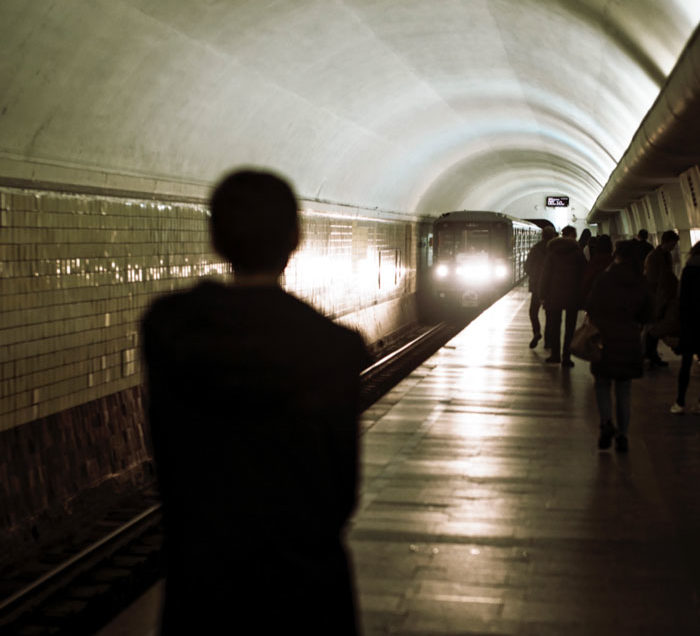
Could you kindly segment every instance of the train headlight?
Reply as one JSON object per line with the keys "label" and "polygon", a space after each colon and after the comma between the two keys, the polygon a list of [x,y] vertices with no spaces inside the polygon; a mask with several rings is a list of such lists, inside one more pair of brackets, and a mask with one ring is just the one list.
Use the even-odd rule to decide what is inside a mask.
{"label": "train headlight", "polygon": [[494,274],[497,279],[502,280],[508,276],[509,270],[506,264],[499,263],[494,266]]}
{"label": "train headlight", "polygon": [[443,264],[437,266],[436,270],[436,274],[437,278],[444,278],[449,274],[449,270],[447,266]]}
{"label": "train headlight", "polygon": [[457,268],[457,273],[460,278],[472,284],[476,284],[477,285],[489,282],[491,278],[491,273],[487,263],[480,263],[476,262],[463,265]]}

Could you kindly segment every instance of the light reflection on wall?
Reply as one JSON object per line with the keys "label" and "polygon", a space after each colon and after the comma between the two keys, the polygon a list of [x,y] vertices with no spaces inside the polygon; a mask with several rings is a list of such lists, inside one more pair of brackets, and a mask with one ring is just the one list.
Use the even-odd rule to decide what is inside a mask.
{"label": "light reflection on wall", "polygon": [[[3,428],[12,427],[140,384],[138,360],[140,318],[155,296],[192,285],[206,275],[230,281],[231,267],[211,250],[206,205],[132,200],[117,197],[76,195],[42,191],[0,188],[2,239],[0,243],[0,320],[4,356],[0,368],[0,414]],[[415,253],[413,226],[407,222],[397,222],[303,210],[301,217],[304,241],[290,262],[283,280],[285,287],[331,317],[343,317],[415,290]]]}
{"label": "light reflection on wall", "polygon": [[337,317],[415,289],[415,263],[412,251],[412,226],[406,223],[385,222],[363,218],[347,218],[306,210],[302,214],[302,243],[285,270],[284,282],[286,289],[305,299],[327,315]]}

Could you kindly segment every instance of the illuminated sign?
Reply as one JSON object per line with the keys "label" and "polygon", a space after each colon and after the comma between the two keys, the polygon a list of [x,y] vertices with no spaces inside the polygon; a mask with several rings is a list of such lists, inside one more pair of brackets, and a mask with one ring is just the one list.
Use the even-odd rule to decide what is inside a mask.
{"label": "illuminated sign", "polygon": [[546,207],[569,207],[569,196],[546,196]]}

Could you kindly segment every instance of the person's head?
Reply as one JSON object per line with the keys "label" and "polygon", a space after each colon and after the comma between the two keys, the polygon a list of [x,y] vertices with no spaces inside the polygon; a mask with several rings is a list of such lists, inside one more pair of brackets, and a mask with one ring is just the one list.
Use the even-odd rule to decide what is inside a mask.
{"label": "person's head", "polygon": [[613,253],[613,246],[612,241],[609,235],[605,234],[601,234],[596,238],[595,247],[595,254],[604,254],[609,255]]}
{"label": "person's head", "polygon": [[542,238],[544,241],[548,241],[557,236],[557,230],[552,226],[545,226],[542,230]]}
{"label": "person's head", "polygon": [[298,206],[296,196],[290,185],[279,177],[269,172],[248,169],[233,172],[224,177],[213,190],[210,202],[211,213],[210,228],[213,248],[231,263],[235,272],[245,274],[279,274],[284,270],[290,255],[299,243]]}
{"label": "person's head", "polygon": [[642,228],[643,229],[640,229],[637,236],[639,240],[644,241],[648,240],[648,232],[646,229]]}
{"label": "person's head", "polygon": [[675,247],[679,240],[678,234],[672,230],[668,230],[663,233],[661,239],[661,247],[669,251],[670,251]]}
{"label": "person's head", "polygon": [[561,233],[562,237],[573,239],[576,239],[577,233],[577,232],[574,226],[568,225],[563,228],[562,227]]}
{"label": "person's head", "polygon": [[583,247],[585,247],[588,243],[591,237],[591,233],[590,229],[586,228],[584,228],[581,233],[580,237],[579,238],[579,244]]}
{"label": "person's head", "polygon": [[691,248],[689,253],[691,257],[698,256],[700,256],[700,241],[697,241]]}
{"label": "person's head", "polygon": [[615,261],[619,263],[632,262],[636,261],[638,253],[634,239],[630,240],[620,240],[615,243],[614,257]]}

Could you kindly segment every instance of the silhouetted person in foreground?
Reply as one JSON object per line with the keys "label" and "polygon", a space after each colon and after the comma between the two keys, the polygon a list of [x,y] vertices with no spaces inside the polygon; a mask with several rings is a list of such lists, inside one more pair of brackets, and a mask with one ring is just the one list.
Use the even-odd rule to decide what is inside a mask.
{"label": "silhouetted person in foreground", "polygon": [[[643,376],[643,358],[641,344],[641,328],[652,316],[652,299],[638,266],[637,259],[637,247],[634,240],[616,242],[613,263],[597,277],[585,306],[591,320],[600,330],[602,341],[602,359],[598,362],[592,362],[590,367],[595,379],[595,391],[600,420],[599,450],[609,449],[614,437],[616,452],[627,452],[631,407],[630,399],[631,379]],[[610,392],[614,382],[616,426],[613,422],[613,406]]]}
{"label": "silhouetted person in foreground", "polygon": [[[563,367],[573,367],[574,364],[570,357],[570,344],[576,325],[578,311],[581,306],[581,285],[583,275],[587,262],[576,240],[576,229],[572,226],[565,226],[561,232],[561,237],[550,240],[547,245],[547,253],[540,280],[540,295],[545,308],[546,320],[545,343],[551,347],[551,354],[545,361],[549,363],[561,363]],[[564,310],[566,313],[563,346],[561,340],[561,321]]]}
{"label": "silhouetted person in foreground", "polygon": [[356,506],[358,471],[358,404],[359,374],[367,356],[361,336],[334,323],[279,287],[278,280],[299,240],[296,196],[286,183],[268,172],[242,171],[228,175],[214,190],[211,200],[211,235],[214,248],[233,265],[234,283],[203,281],[190,290],[164,296],[153,304],[143,320],[143,341],[148,374],[148,408],[156,466],[164,505],[167,561],[166,594],[162,618],[162,634],[356,634],[352,577],[342,538],[343,528]]}

